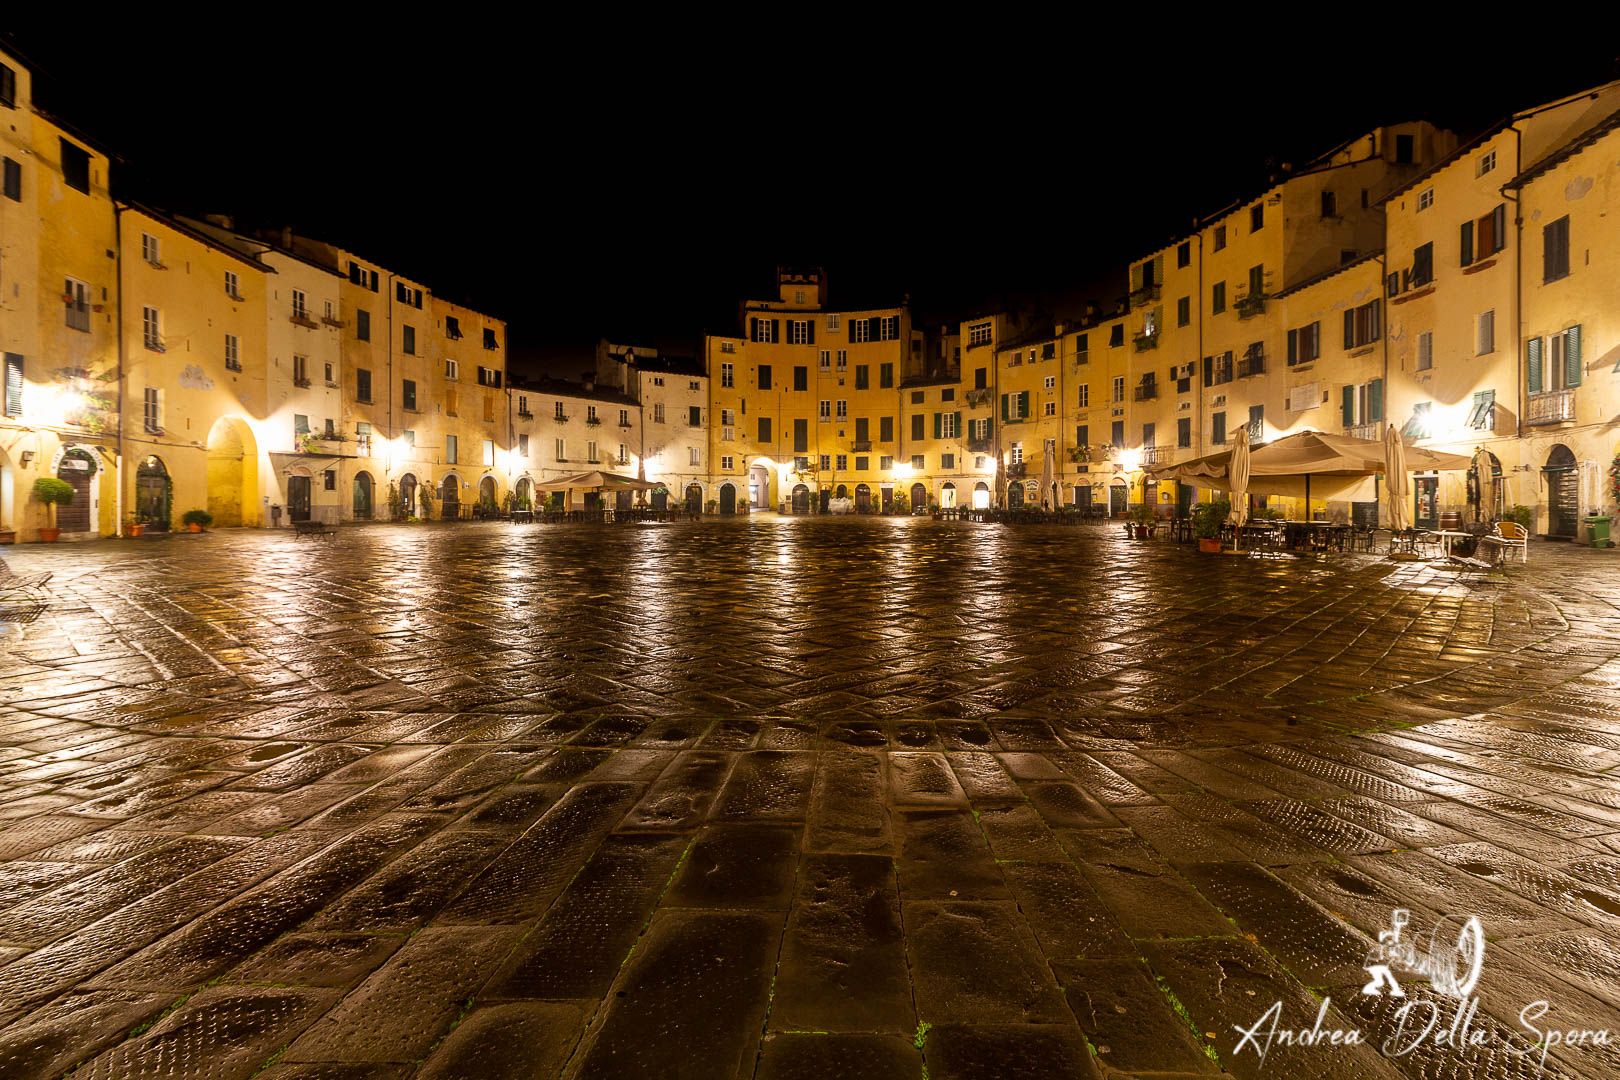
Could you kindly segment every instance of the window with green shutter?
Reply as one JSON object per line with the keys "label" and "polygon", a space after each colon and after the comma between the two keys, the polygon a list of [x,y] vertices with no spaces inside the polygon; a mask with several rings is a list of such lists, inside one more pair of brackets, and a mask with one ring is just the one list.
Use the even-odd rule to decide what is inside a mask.
{"label": "window with green shutter", "polygon": [[1530,394],[1536,394],[1542,392],[1543,379],[1542,362],[1542,339],[1534,336],[1526,341],[1526,357],[1527,389]]}
{"label": "window with green shutter", "polygon": [[1574,388],[1581,386],[1582,376],[1581,349],[1581,327],[1577,325],[1564,332],[1565,388]]}
{"label": "window with green shutter", "polygon": [[4,415],[8,417],[20,417],[22,413],[23,385],[24,381],[24,360],[21,354],[5,353]]}
{"label": "window with green shutter", "polygon": [[1357,391],[1354,385],[1347,384],[1343,387],[1342,396],[1342,425],[1347,428],[1355,426],[1355,411]]}
{"label": "window with green shutter", "polygon": [[1027,418],[1030,416],[1029,405],[1029,391],[1024,391],[1019,393],[1018,412],[1019,418]]}
{"label": "window with green shutter", "polygon": [[1379,378],[1371,381],[1368,386],[1367,422],[1382,422],[1382,384],[1383,380]]}

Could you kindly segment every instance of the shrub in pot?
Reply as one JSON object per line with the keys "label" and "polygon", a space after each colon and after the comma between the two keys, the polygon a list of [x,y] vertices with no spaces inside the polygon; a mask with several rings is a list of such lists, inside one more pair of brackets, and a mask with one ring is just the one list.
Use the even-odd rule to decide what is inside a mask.
{"label": "shrub in pot", "polygon": [[182,517],[182,522],[189,527],[190,532],[200,532],[212,525],[214,518],[208,511],[200,509],[194,509],[186,512]]}
{"label": "shrub in pot", "polygon": [[1196,504],[1192,509],[1194,537],[1198,539],[1200,551],[1217,553],[1221,550],[1219,536],[1221,524],[1226,520],[1230,512],[1230,502],[1222,500],[1217,502]]}
{"label": "shrub in pot", "polygon": [[1151,537],[1153,528],[1156,518],[1153,508],[1145,504],[1135,506],[1130,512],[1129,518],[1135,529],[1135,534],[1138,539],[1147,539]]}
{"label": "shrub in pot", "polygon": [[75,496],[75,491],[71,484],[59,479],[50,477],[40,477],[34,482],[33,493],[36,499],[47,506],[49,518],[49,525],[41,529],[41,540],[45,542],[55,542],[61,532],[57,526],[56,506],[71,504]]}

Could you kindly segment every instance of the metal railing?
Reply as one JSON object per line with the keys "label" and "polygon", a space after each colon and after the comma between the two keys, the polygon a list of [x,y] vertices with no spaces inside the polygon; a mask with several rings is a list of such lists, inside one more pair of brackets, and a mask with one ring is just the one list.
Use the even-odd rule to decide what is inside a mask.
{"label": "metal railing", "polygon": [[1575,421],[1575,392],[1572,388],[1530,395],[1527,402],[1525,422],[1530,425],[1543,425]]}
{"label": "metal railing", "polygon": [[1133,401],[1140,402],[1154,400],[1158,398],[1158,386],[1156,381],[1137,385],[1133,392]]}
{"label": "metal railing", "polygon": [[1145,446],[1141,450],[1141,463],[1144,467],[1161,465],[1170,463],[1174,453],[1174,448],[1168,445],[1162,446]]}
{"label": "metal railing", "polygon": [[1376,421],[1357,425],[1349,426],[1344,429],[1344,434],[1349,437],[1376,441],[1383,438],[1382,423]]}

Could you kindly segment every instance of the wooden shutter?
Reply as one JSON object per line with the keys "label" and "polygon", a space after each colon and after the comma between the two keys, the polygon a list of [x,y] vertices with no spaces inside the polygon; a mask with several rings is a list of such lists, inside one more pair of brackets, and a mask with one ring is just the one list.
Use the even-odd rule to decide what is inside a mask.
{"label": "wooden shutter", "polygon": [[962,414],[958,411],[953,413],[953,422],[954,438],[959,439],[963,438]]}
{"label": "wooden shutter", "polygon": [[1343,387],[1342,398],[1342,425],[1347,428],[1354,426],[1356,389],[1354,385],[1347,384]]}
{"label": "wooden shutter", "polygon": [[868,320],[868,341],[879,341],[881,338],[881,325],[882,321],[881,317],[873,317]]}
{"label": "wooden shutter", "polygon": [[[1461,224],[1460,241],[1460,265],[1464,267],[1471,265],[1474,260],[1474,223],[1470,221]],[[1482,242],[1480,246],[1483,254],[1487,246]]]}
{"label": "wooden shutter", "polygon": [[1024,391],[1019,393],[1019,415],[1022,419],[1030,417],[1029,406],[1029,391]]}
{"label": "wooden shutter", "polygon": [[1528,393],[1535,394],[1542,392],[1543,377],[1542,364],[1542,338],[1534,337],[1527,340],[1526,345],[1526,364]]}
{"label": "wooden shutter", "polygon": [[1499,204],[1491,216],[1492,220],[1493,253],[1504,249],[1506,241],[1505,218],[1505,204]]}
{"label": "wooden shutter", "polygon": [[[1496,247],[1495,217],[1497,210],[1478,219],[1477,225],[1477,255],[1481,260],[1495,253]],[[1468,233],[1468,227],[1464,226],[1465,238]],[[1465,259],[1463,265],[1468,265],[1469,260]]]}
{"label": "wooden shutter", "polygon": [[4,358],[5,363],[4,410],[6,416],[20,417],[22,413],[23,379],[24,360],[20,354],[5,353]]}
{"label": "wooden shutter", "polygon": [[815,341],[815,319],[810,319],[806,321],[806,330],[807,332],[806,343],[814,345]]}
{"label": "wooden shutter", "polygon": [[933,438],[937,440],[942,438],[942,413],[933,413]]}
{"label": "wooden shutter", "polygon": [[1576,325],[1565,332],[1565,388],[1574,388],[1580,386],[1582,377],[1581,346],[1581,327]]}
{"label": "wooden shutter", "polygon": [[772,343],[778,343],[780,340],[779,334],[780,330],[780,319],[771,319],[771,328],[769,341]]}
{"label": "wooden shutter", "polygon": [[1001,418],[1005,423],[1009,418],[1009,394],[1001,394]]}
{"label": "wooden shutter", "polygon": [[749,322],[749,339],[752,341],[759,341],[758,328],[759,320],[755,317],[750,317]]}
{"label": "wooden shutter", "polygon": [[1343,348],[1348,351],[1356,346],[1355,323],[1355,309],[1345,309],[1343,323]]}
{"label": "wooden shutter", "polygon": [[[1211,387],[1213,380],[1213,358],[1206,356],[1203,360],[1203,387]],[[1293,363],[1292,357],[1293,337],[1292,331],[1290,334],[1290,358],[1289,363]]]}
{"label": "wooden shutter", "polygon": [[1369,382],[1368,387],[1368,395],[1367,418],[1368,422],[1382,422],[1382,378],[1378,378]]}

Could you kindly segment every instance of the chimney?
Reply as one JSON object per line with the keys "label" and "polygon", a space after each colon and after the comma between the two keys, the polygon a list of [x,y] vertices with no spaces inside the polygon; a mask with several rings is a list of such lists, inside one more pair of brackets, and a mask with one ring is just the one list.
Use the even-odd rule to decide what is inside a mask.
{"label": "chimney", "polygon": [[595,387],[596,377],[594,370],[589,370],[583,373],[582,379],[584,389],[588,392],[594,391]]}
{"label": "chimney", "polygon": [[207,214],[204,219],[209,223],[224,229],[234,231],[234,221],[232,216],[224,214]]}
{"label": "chimney", "polygon": [[293,231],[291,225],[285,225],[281,231],[281,247],[285,250],[290,251],[293,247]]}

